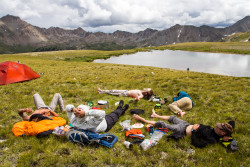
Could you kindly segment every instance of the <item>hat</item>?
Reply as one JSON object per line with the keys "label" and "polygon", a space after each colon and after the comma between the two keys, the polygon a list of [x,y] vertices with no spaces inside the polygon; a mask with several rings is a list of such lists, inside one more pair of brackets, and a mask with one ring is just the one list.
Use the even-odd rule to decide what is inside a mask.
{"label": "hat", "polygon": [[227,122],[232,126],[233,130],[235,127],[235,123],[236,122],[232,121]]}
{"label": "hat", "polygon": [[227,123],[217,123],[216,126],[217,127],[221,130],[223,130],[226,134],[225,135],[229,136],[233,133],[234,127],[234,121],[230,121]]}
{"label": "hat", "polygon": [[65,110],[68,112],[72,112],[72,111],[74,107],[75,106],[70,104],[66,106]]}
{"label": "hat", "polygon": [[144,114],[144,110],[140,109],[131,109],[130,112],[132,114]]}

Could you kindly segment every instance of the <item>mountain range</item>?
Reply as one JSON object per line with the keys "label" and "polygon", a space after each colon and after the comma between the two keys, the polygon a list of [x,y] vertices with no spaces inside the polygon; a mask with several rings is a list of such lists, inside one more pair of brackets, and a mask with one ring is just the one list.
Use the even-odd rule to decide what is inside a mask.
{"label": "mountain range", "polygon": [[167,29],[160,31],[151,29],[147,29],[136,33],[132,33],[124,31],[116,31],[112,33],[94,32],[88,32],[81,28],[79,28],[72,30],[60,28],[58,27],[42,28],[32,25],[20,19],[18,16],[6,15],[0,19],[0,53],[12,53],[36,51],[66,50],[73,49],[84,49],[107,50],[130,49],[151,46],[159,46],[187,42],[215,42],[222,41],[227,36],[240,32],[246,32],[250,30],[250,16],[247,16],[237,22],[231,26],[223,28],[216,28],[204,25],[199,27],[188,25],[175,25]]}

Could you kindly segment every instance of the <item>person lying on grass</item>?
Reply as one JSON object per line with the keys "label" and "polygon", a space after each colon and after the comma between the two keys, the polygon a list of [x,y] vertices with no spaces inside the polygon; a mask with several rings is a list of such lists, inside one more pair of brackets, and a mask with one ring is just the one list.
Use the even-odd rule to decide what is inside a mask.
{"label": "person lying on grass", "polygon": [[[45,104],[41,97],[38,93],[37,93],[33,95],[34,105],[35,103],[36,110],[33,112],[32,108],[19,109],[18,112],[18,114],[22,117],[24,121],[32,121],[29,119],[33,116],[31,115],[40,114],[43,116],[50,117],[58,117],[58,113],[57,115],[54,111],[58,103],[61,111],[64,111],[64,106],[62,98],[60,94],[58,93],[55,94],[49,106],[45,105]],[[26,113],[32,113],[32,114],[28,116]]]}
{"label": "person lying on grass", "polygon": [[71,104],[66,106],[67,115],[69,119],[71,125],[75,127],[80,129],[89,130],[95,132],[108,132],[115,124],[118,120],[120,116],[122,116],[129,107],[128,103],[124,105],[124,101],[122,100],[121,100],[116,110],[107,115],[105,115],[105,111],[101,110],[94,109],[90,110],[88,106],[84,105],[80,105],[76,108],[72,105]]}
{"label": "person lying on grass", "polygon": [[183,116],[187,113],[184,111],[188,111],[191,110],[193,106],[193,102],[191,98],[186,92],[182,91],[177,94],[177,97],[174,97],[173,100],[174,102],[168,105],[169,109],[183,118]]}
{"label": "person lying on grass", "polygon": [[207,144],[217,143],[221,137],[225,140],[230,137],[233,132],[235,124],[234,121],[230,121],[227,123],[217,123],[215,128],[213,128],[209,126],[201,124],[196,124],[192,125],[185,121],[172,115],[170,116],[161,116],[155,113],[154,109],[153,108],[151,117],[153,118],[157,118],[165,120],[167,120],[171,123],[174,123],[171,125],[166,123],[162,121],[156,121],[158,122],[147,120],[135,114],[133,116],[134,119],[145,123],[152,124],[154,127],[159,128],[167,128],[173,132],[174,133],[169,136],[177,140],[180,138],[184,137],[185,135],[190,136],[191,136],[191,144],[197,147],[201,148],[207,146]]}
{"label": "person lying on grass", "polygon": [[97,90],[98,88],[98,93],[101,94],[108,93],[106,94],[118,96],[131,97],[138,101],[140,101],[140,99],[144,98],[148,100],[153,94],[153,92],[151,88],[145,88],[142,90],[101,90],[98,86]]}

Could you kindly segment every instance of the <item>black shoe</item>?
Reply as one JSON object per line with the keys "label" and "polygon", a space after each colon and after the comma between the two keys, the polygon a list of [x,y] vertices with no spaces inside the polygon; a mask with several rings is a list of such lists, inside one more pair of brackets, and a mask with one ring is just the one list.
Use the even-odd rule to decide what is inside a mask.
{"label": "black shoe", "polygon": [[125,112],[129,107],[128,103],[127,105],[126,103],[125,105],[122,109],[122,114],[126,113]]}
{"label": "black shoe", "polygon": [[117,108],[118,109],[122,108],[124,104],[124,101],[122,100],[121,99]]}

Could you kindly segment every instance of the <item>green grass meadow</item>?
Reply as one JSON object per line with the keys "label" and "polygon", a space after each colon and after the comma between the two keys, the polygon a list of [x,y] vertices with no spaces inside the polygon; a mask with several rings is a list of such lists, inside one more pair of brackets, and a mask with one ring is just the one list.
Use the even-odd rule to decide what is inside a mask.
{"label": "green grass meadow", "polygon": [[[204,166],[244,167],[249,166],[250,160],[250,133],[250,78],[243,78],[169,69],[150,67],[91,63],[92,60],[98,58],[107,58],[113,55],[117,56],[124,53],[133,53],[139,51],[147,51],[147,48],[134,50],[108,51],[66,51],[46,52],[28,53],[8,55],[0,55],[0,62],[9,61],[20,61],[20,63],[26,64],[39,74],[42,73],[40,78],[26,82],[9,84],[0,86],[0,140],[6,140],[0,143],[0,166],[6,167],[11,166],[59,166],[75,167],[86,166],[193,166],[206,167]],[[184,119],[190,123],[200,123],[214,127],[217,122],[225,122],[229,120],[235,120],[236,124],[233,136],[237,142],[240,149],[236,152],[229,152],[220,143],[211,145],[201,149],[191,145],[191,140],[188,136],[178,141],[168,140],[167,137],[170,133],[166,134],[157,145],[144,152],[137,144],[132,149],[128,149],[122,144],[126,137],[119,122],[126,120],[131,120],[131,125],[136,122],[129,113],[130,109],[142,109],[146,112],[141,116],[150,119],[151,111],[156,102],[150,102],[143,100],[133,103],[129,103],[130,107],[129,110],[122,116],[118,122],[109,132],[117,136],[119,140],[112,148],[108,148],[97,145],[82,146],[68,142],[67,139],[51,135],[41,139],[29,136],[23,137],[15,137],[11,131],[14,124],[22,120],[16,111],[20,108],[32,107],[35,110],[32,95],[39,92],[46,104],[49,104],[54,94],[59,93],[62,95],[65,105],[70,104],[77,106],[93,100],[95,106],[98,100],[108,100],[110,108],[105,109],[106,113],[110,113],[116,108],[115,103],[122,99],[127,103],[132,99],[128,97],[120,97],[97,93],[97,87],[105,89],[135,89],[152,88],[157,96],[169,98],[168,104],[172,102],[172,97],[180,91],[186,91],[193,99],[195,107],[185,115]],[[165,103],[159,113],[162,115],[173,115]],[[56,112],[68,121],[66,113],[61,113],[57,107]],[[149,138],[146,128],[142,128],[143,135]],[[192,154],[188,154],[187,149],[192,149],[196,152]]]}

